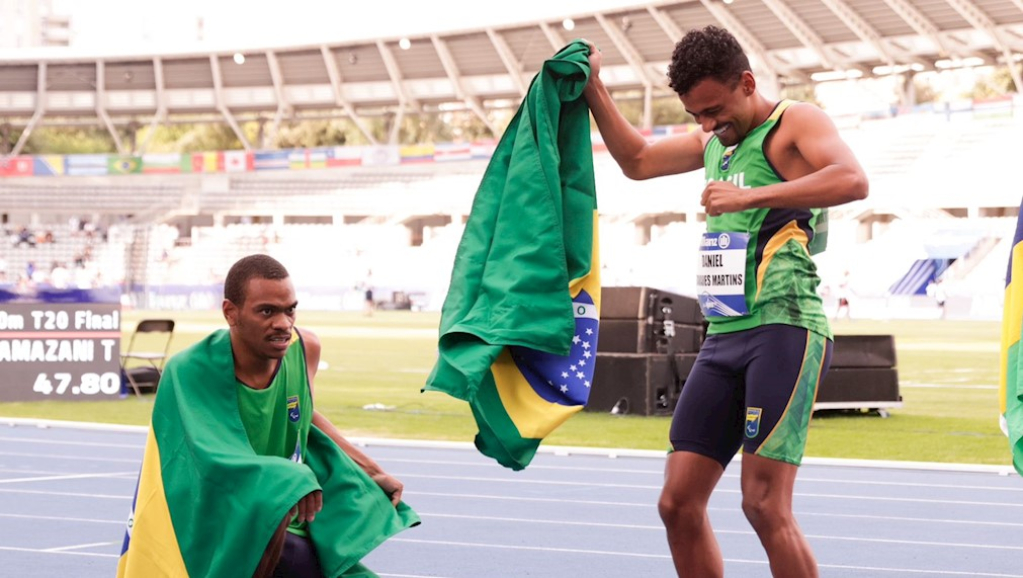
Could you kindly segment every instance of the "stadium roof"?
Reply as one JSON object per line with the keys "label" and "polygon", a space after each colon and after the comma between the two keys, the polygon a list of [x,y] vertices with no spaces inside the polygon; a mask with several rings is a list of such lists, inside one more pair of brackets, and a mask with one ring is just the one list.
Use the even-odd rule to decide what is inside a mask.
{"label": "stadium roof", "polygon": [[[670,94],[664,74],[674,43],[688,30],[715,23],[732,31],[750,55],[761,83],[769,87],[828,79],[869,77],[984,64],[1018,63],[1023,57],[1023,0],[733,0],[687,0],[643,3],[632,7],[571,16],[575,27],[569,32],[559,19],[415,36],[384,38],[317,45],[171,54],[75,56],[67,49],[45,55],[5,56],[0,62],[0,117],[13,127],[27,127],[12,153],[17,154],[33,128],[42,124],[105,124],[122,153],[127,153],[116,129],[132,123],[227,121],[249,148],[238,123],[259,118],[268,120],[274,131],[283,119],[347,117],[355,121],[371,142],[376,142],[362,120],[369,116],[414,114],[425,111],[470,110],[490,126],[488,110],[517,106],[543,61],[569,41],[580,36],[594,41],[603,50],[603,79],[612,91],[644,98],[644,125],[650,126],[650,100]],[[1023,87],[1017,67],[1012,68],[1017,89]]]}

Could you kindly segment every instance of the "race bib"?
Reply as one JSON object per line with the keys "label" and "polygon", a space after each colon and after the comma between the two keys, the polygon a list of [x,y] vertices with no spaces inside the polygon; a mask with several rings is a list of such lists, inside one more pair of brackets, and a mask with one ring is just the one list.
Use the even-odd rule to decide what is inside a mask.
{"label": "race bib", "polygon": [[746,252],[749,240],[749,233],[721,232],[719,233],[703,233],[699,254],[699,266],[697,270],[697,291],[700,307],[706,317],[729,317],[747,315],[749,312],[746,304],[745,295]]}

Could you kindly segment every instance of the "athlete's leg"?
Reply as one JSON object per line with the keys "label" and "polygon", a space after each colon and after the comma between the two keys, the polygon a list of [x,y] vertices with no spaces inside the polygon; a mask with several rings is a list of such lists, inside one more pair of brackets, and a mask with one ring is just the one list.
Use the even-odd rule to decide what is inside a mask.
{"label": "athlete's leg", "polygon": [[659,512],[666,529],[670,549],[677,574],[681,577],[712,578],[723,576],[723,559],[707,514],[707,504],[713,490],[724,471],[724,467],[715,459],[685,451],[675,451],[668,456],[666,467],[665,482],[658,506]]}
{"label": "athlete's leg", "polygon": [[269,542],[253,575],[253,578],[270,578],[281,557],[284,546],[287,533],[287,528],[295,511],[294,509],[286,514],[276,529]]}
{"label": "athlete's leg", "polygon": [[830,363],[831,342],[818,334],[794,326],[770,325],[750,331],[748,341],[750,346],[746,377],[746,422],[744,433],[741,484],[743,495],[743,510],[765,548],[774,575],[798,578],[817,576],[817,565],[811,550],[792,513],[792,497],[795,479],[805,448],[808,427],[818,386]]}
{"label": "athlete's leg", "polygon": [[315,548],[310,538],[299,536],[289,532],[286,537],[279,563],[273,574],[273,578],[323,578],[323,574]]}
{"label": "athlete's leg", "polygon": [[723,559],[707,515],[708,501],[726,466],[738,451],[742,440],[744,388],[742,374],[733,368],[741,357],[745,344],[732,336],[712,335],[705,341],[694,367],[687,378],[675,410],[669,437],[674,451],[667,459],[665,483],[659,502],[659,512],[664,523],[675,567],[679,577],[715,578],[723,576]]}
{"label": "athlete's leg", "polygon": [[811,549],[795,519],[792,509],[792,499],[794,483],[798,467],[791,464],[751,454],[744,453],[741,464],[742,509],[757,534],[767,554],[773,575],[777,577],[814,578],[818,577],[817,564]]}

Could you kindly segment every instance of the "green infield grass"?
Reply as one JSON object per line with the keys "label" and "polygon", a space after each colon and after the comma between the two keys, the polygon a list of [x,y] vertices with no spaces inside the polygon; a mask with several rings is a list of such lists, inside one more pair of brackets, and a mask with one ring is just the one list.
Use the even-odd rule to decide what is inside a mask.
{"label": "green infield grass", "polygon": [[[836,334],[891,334],[895,335],[903,408],[891,409],[888,418],[866,412],[849,415],[819,415],[812,421],[806,456],[821,457],[1007,465],[1010,457],[1007,441],[997,426],[1000,324],[994,322],[932,321],[840,321],[833,323]],[[315,382],[316,406],[349,436],[471,441],[476,430],[467,404],[440,394],[419,392],[436,358],[438,313],[378,311],[370,318],[359,313],[300,312],[298,325],[316,331],[323,344],[323,366]],[[669,417],[620,416],[582,411],[547,438],[545,444],[666,450]],[[149,420],[153,396],[132,397],[107,401],[49,401],[2,404],[0,416],[145,425]],[[124,312],[124,345],[138,319],[170,316],[178,322],[171,348],[172,352],[182,349],[224,324],[218,312],[174,312],[128,311]]]}

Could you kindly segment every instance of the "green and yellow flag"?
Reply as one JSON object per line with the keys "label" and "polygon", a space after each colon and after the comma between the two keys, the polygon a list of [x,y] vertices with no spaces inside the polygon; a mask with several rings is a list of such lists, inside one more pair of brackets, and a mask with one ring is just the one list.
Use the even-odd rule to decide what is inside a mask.
{"label": "green and yellow flag", "polygon": [[169,360],[158,389],[138,484],[118,566],[118,577],[134,578],[230,576],[252,576],[276,527],[300,498],[317,489],[323,490],[323,508],[308,528],[326,576],[377,576],[358,563],[365,555],[389,537],[420,522],[417,515],[403,503],[396,509],[382,490],[325,434],[313,426],[308,437],[306,463],[254,454],[239,413],[230,338],[227,330],[218,331]]}
{"label": "green and yellow flag", "polygon": [[576,40],[545,62],[493,155],[476,194],[457,254],[440,324],[439,357],[423,391],[440,391],[470,403],[479,431],[475,441],[478,450],[507,467],[518,470],[529,464],[543,438],[584,406],[588,399],[596,358],[600,295],[599,261],[596,200],[588,108],[581,94],[590,74],[587,44]]}
{"label": "green and yellow flag", "polygon": [[1000,420],[1002,428],[1008,436],[1014,467],[1023,476],[1023,372],[1020,367],[1023,362],[1021,354],[1021,328],[1023,328],[1023,202],[1021,207],[1007,269],[1003,321],[1000,373]]}
{"label": "green and yellow flag", "polygon": [[108,173],[112,175],[119,174],[137,174],[142,172],[142,158],[137,156],[118,156],[112,155],[107,157]]}

